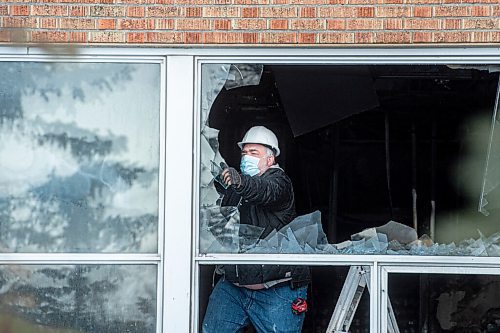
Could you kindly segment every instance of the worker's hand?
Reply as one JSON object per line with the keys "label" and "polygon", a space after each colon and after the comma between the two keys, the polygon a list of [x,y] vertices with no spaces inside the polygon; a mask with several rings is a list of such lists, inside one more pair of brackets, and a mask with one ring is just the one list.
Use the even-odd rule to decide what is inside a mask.
{"label": "worker's hand", "polygon": [[237,187],[241,187],[242,180],[241,176],[237,171],[237,170],[231,167],[225,169],[222,173],[222,178],[225,184],[229,185],[233,185]]}

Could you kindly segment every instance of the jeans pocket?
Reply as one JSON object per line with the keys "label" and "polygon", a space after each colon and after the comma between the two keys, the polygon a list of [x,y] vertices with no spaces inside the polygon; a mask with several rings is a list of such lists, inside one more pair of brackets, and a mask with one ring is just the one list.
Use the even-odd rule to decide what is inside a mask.
{"label": "jeans pocket", "polygon": [[302,287],[294,289],[291,289],[290,286],[286,285],[287,286],[276,287],[278,288],[272,288],[273,293],[279,298],[287,302],[293,302],[295,299],[300,298],[306,299],[307,297],[307,286]]}

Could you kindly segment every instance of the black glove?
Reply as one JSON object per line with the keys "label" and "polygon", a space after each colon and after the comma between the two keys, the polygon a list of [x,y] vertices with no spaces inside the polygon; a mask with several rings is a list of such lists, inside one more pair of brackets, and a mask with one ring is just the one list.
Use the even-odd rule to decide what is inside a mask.
{"label": "black glove", "polygon": [[228,185],[234,185],[232,186],[240,187],[242,183],[242,179],[240,174],[238,173],[236,169],[235,169],[231,167],[227,168],[223,171],[222,176],[224,183]]}

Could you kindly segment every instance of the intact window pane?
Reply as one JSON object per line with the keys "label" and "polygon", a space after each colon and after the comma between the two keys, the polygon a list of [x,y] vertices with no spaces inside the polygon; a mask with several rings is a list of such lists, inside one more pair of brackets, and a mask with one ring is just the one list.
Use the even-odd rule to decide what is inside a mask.
{"label": "intact window pane", "polygon": [[157,252],[160,84],[160,64],[1,62],[0,67],[0,251],[8,252]]}
{"label": "intact window pane", "polygon": [[498,299],[500,292],[500,276],[490,275],[423,274],[410,274],[390,273],[389,278],[388,293],[398,327],[400,332],[496,332],[500,330],[500,310],[498,306]]}
{"label": "intact window pane", "polygon": [[1,295],[0,314],[0,325],[4,332],[63,333],[97,333],[154,333],[156,324],[156,266],[152,265],[131,266],[101,265],[44,266],[40,265],[2,265],[0,269],[0,291]]}

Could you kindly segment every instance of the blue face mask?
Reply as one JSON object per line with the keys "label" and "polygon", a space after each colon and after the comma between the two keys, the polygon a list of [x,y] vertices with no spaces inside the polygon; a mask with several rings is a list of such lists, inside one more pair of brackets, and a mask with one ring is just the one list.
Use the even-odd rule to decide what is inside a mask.
{"label": "blue face mask", "polygon": [[258,166],[260,159],[256,157],[247,155],[243,155],[241,159],[240,168],[242,174],[250,176],[254,176],[260,173],[260,170]]}

